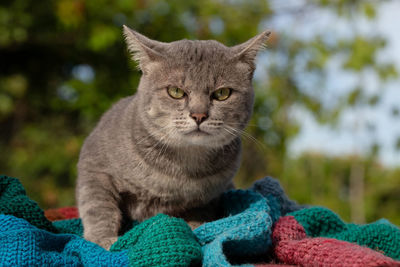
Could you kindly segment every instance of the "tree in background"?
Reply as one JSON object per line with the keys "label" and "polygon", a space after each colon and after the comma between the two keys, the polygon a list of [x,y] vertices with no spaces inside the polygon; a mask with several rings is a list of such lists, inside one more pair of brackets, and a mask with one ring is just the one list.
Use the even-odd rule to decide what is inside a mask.
{"label": "tree in background", "polygon": [[[278,7],[279,1],[249,0],[244,1],[216,0],[195,1],[125,0],[112,1],[98,0],[69,0],[49,1],[4,0],[0,6],[0,130],[0,171],[6,174],[19,177],[32,197],[44,207],[51,207],[74,204],[74,185],[76,177],[76,165],[81,144],[103,112],[117,99],[134,93],[140,77],[126,50],[123,40],[121,26],[125,24],[154,39],[167,42],[184,38],[193,39],[215,39],[230,46],[242,42],[266,27],[271,20],[287,14],[307,16],[312,12],[328,13],[350,24],[360,16],[373,20],[380,2],[343,0],[333,2],[321,0],[310,1],[294,8]],[[351,107],[360,108],[378,103],[381,95],[368,95],[363,92],[365,70],[373,72],[382,84],[398,74],[393,63],[376,61],[376,54],[386,46],[385,38],[377,35],[364,36],[355,28],[348,38],[326,34],[315,34],[305,39],[289,32],[274,32],[269,43],[269,48],[260,58],[268,58],[268,65],[262,73],[263,78],[256,81],[256,98],[254,116],[244,136],[243,164],[236,179],[236,185],[243,187],[268,174],[280,178],[291,197],[305,203],[324,205],[333,209],[347,219],[370,221],[385,216],[400,225],[400,216],[396,209],[400,204],[400,180],[399,171],[386,168],[375,161],[379,144],[372,140],[369,154],[362,158],[353,157],[339,158],[307,154],[294,158],[287,152],[290,141],[297,136],[301,127],[301,121],[293,115],[299,110],[310,113],[321,123],[335,126],[343,111]],[[324,83],[327,79],[327,64],[339,55],[342,59],[342,68],[360,78],[355,88],[331,105],[326,105]],[[354,207],[365,206],[360,218],[354,217]],[[349,196],[354,196],[349,206]]]}

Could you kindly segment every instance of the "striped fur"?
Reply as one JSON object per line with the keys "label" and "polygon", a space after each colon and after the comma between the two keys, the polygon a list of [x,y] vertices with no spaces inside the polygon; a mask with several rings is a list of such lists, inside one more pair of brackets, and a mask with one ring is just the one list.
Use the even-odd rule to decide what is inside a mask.
{"label": "striped fur", "polygon": [[[221,193],[232,187],[232,179],[239,166],[241,145],[240,135],[251,115],[253,102],[252,78],[254,70],[254,49],[258,50],[269,34],[265,32],[244,44],[229,48],[215,41],[196,41],[182,40],[167,44],[151,40],[125,27],[126,40],[135,60],[139,61],[143,74],[136,94],[121,100],[103,115],[97,126],[87,138],[82,148],[78,165],[78,178],[76,192],[79,211],[84,227],[84,237],[108,249],[123,229],[126,222],[133,220],[143,220],[159,213],[163,213],[184,218],[194,226],[198,226],[202,222],[218,218],[218,198]],[[210,98],[212,92],[221,87],[233,88],[231,96],[226,101],[218,101]],[[167,94],[168,86],[183,88],[186,94],[183,99],[174,99]],[[208,118],[198,126],[190,113],[208,113]],[[198,128],[201,132],[194,132]]]}

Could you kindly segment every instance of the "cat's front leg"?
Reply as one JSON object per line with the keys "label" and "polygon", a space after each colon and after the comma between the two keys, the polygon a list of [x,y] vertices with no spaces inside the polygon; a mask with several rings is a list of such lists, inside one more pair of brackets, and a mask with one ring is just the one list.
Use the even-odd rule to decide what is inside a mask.
{"label": "cat's front leg", "polygon": [[77,190],[76,190],[79,213],[82,220],[84,231],[84,238],[99,245],[108,250],[111,246],[118,238],[118,233],[121,227],[122,215],[118,205],[120,197],[118,192],[113,184],[109,175],[102,173],[79,171]]}

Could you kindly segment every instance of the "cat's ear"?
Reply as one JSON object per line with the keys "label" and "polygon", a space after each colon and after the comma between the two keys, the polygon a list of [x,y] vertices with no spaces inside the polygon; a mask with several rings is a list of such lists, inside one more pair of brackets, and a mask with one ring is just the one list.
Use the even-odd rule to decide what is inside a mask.
{"label": "cat's ear", "polygon": [[131,52],[133,60],[137,62],[139,67],[145,75],[150,69],[152,64],[159,62],[165,57],[161,54],[167,45],[168,44],[149,39],[149,38],[131,29],[125,25],[123,25],[123,29],[125,38],[127,45],[128,50]]}
{"label": "cat's ear", "polygon": [[267,30],[263,32],[243,43],[235,46],[231,48],[233,50],[235,59],[242,61],[251,65],[254,65],[254,61],[258,52],[264,48],[265,48],[265,44],[271,33],[271,31]]}

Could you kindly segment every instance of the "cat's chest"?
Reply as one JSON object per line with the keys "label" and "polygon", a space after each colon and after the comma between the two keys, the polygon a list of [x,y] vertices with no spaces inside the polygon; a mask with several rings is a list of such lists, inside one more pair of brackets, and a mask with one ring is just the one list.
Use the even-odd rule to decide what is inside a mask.
{"label": "cat's chest", "polygon": [[188,200],[182,200],[167,198],[146,194],[143,192],[138,193],[128,192],[123,192],[121,195],[121,209],[124,215],[128,217],[133,220],[137,220],[141,221],[156,215],[156,214],[161,213],[167,214],[172,216],[176,216],[180,213],[184,211],[189,207],[196,206]]}
{"label": "cat's chest", "polygon": [[152,169],[150,170],[141,172],[142,176],[130,175],[124,175],[118,186],[120,192],[131,192],[136,196],[137,201],[154,203],[152,202],[173,203],[189,203],[195,201],[203,202],[207,201],[222,190],[231,180],[235,171],[234,169],[221,172],[199,178],[194,178],[182,175],[178,176],[172,176]]}
{"label": "cat's chest", "polygon": [[116,172],[115,176],[120,184],[120,191],[139,192],[145,191],[147,195],[159,197],[164,200],[169,201],[191,202],[193,200],[206,201],[221,190],[225,185],[231,181],[238,167],[238,157],[233,157],[231,161],[227,164],[221,164],[223,167],[209,167],[210,164],[194,164],[195,160],[188,160],[190,163],[164,158],[161,163],[157,161],[149,162],[142,160],[134,160],[127,162],[122,166],[115,168]]}
{"label": "cat's chest", "polygon": [[122,211],[132,219],[139,220],[145,219],[160,213],[168,214],[173,216],[188,210],[189,209],[203,205],[214,199],[224,192],[228,187],[231,181],[232,173],[223,173],[200,179],[188,179],[181,177],[178,179],[157,173],[151,173],[153,174],[139,180],[134,178],[125,184],[121,189],[121,201]]}

